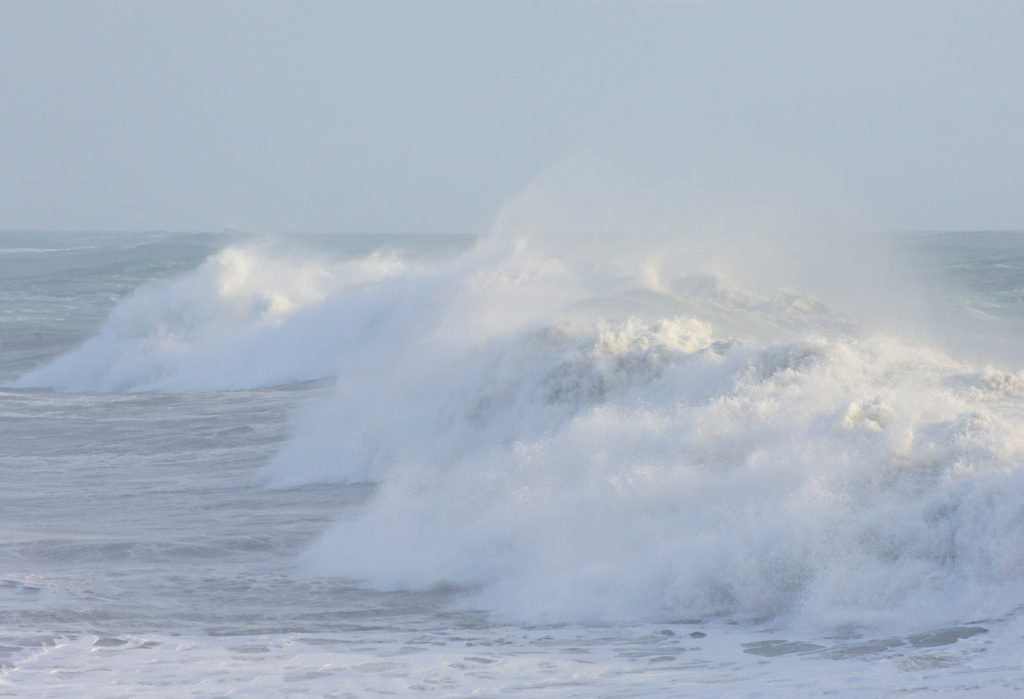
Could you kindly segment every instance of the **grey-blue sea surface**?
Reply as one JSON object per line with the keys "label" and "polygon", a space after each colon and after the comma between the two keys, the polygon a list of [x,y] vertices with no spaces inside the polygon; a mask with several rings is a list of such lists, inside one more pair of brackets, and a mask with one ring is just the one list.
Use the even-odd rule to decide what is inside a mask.
{"label": "grey-blue sea surface", "polygon": [[[85,393],[9,388],[19,376],[89,339],[120,300],[144,283],[184,274],[240,236],[205,234],[70,234],[0,233],[0,694],[44,696],[146,696],[307,694],[313,696],[523,694],[547,696],[680,696],[927,693],[950,695],[972,690],[994,697],[1024,690],[1021,614],[1005,619],[967,619],[953,627],[908,629],[892,636],[784,634],[769,620],[747,625],[720,619],[678,619],[632,624],[525,626],[496,621],[485,612],[459,608],[460,590],[381,591],[347,579],[303,576],[295,571],[295,557],[335,520],[356,517],[374,495],[375,485],[360,483],[267,488],[253,479],[289,435],[289,418],[300,406],[332,390],[331,377],[254,390],[183,393]],[[1007,234],[909,237],[906,245],[932,273],[955,280],[958,295],[948,301],[1017,325],[1024,316],[1024,237]],[[332,254],[360,255],[378,247],[458,249],[469,241],[395,236],[336,236],[300,239],[302,246],[329,248]]]}

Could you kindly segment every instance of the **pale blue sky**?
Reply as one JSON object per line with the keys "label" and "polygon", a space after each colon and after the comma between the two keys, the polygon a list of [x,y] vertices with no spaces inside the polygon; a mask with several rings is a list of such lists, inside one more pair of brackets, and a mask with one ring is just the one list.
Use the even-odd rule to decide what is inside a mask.
{"label": "pale blue sky", "polygon": [[[229,1],[67,2],[11,0],[0,5],[0,229],[218,230],[228,227],[257,231],[477,231],[487,227],[503,205],[543,173],[583,152],[614,170],[620,159],[651,181],[686,171],[683,180],[698,181],[717,152],[728,153],[712,180],[742,167],[746,148],[764,158],[804,161],[827,176],[870,219],[886,227],[906,229],[1024,228],[1024,2],[897,0],[882,2],[609,2],[279,2]],[[685,157],[697,146],[701,158]]]}

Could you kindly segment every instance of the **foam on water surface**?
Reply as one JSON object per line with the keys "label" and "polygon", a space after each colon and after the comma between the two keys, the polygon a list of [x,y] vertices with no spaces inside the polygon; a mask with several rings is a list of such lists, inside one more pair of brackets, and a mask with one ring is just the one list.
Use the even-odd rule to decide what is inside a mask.
{"label": "foam on water surface", "polygon": [[415,694],[429,696],[520,694],[556,697],[593,696],[751,696],[830,693],[863,697],[925,692],[942,697],[972,692],[996,697],[1021,688],[1020,656],[1004,650],[1019,636],[1020,628],[999,638],[981,630],[946,630],[942,644],[919,644],[911,638],[857,639],[818,639],[817,643],[773,639],[742,642],[773,635],[771,631],[677,624],[597,630],[497,627],[408,632],[400,629],[370,630],[357,634],[288,634],[268,636],[143,636],[56,638],[10,662],[0,676],[0,689],[42,696],[67,696],[87,685],[134,696],[204,696],[221,693],[253,697],[272,692],[350,697],[372,694]]}

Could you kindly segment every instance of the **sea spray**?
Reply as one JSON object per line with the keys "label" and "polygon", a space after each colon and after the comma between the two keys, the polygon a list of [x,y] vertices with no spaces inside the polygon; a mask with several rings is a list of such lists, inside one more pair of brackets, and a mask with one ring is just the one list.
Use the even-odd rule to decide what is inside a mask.
{"label": "sea spray", "polygon": [[92,341],[21,379],[21,384],[105,391],[249,388],[335,375],[335,393],[295,413],[291,438],[258,476],[270,485],[287,487],[319,482],[377,482],[374,499],[329,529],[299,559],[306,573],[337,575],[383,590],[455,586],[458,604],[486,610],[497,618],[531,622],[665,621],[691,618],[766,619],[830,628],[869,625],[936,626],[996,616],[1018,608],[1024,575],[1024,430],[1024,379],[1020,374],[960,361],[940,349],[878,331],[863,314],[851,316],[807,294],[748,288],[706,267],[691,269],[679,255],[663,255],[641,238],[629,254],[610,255],[533,236],[489,238],[464,253],[414,261],[379,253],[336,260],[268,253],[263,246],[233,245],[187,276],[145,287],[123,300]]}
{"label": "sea spray", "polygon": [[[332,433],[298,433],[300,439],[330,442],[335,478],[381,481],[380,495],[360,519],[338,524],[301,559],[308,571],[350,576],[390,590],[452,584],[472,590],[467,602],[512,620],[589,622],[727,616],[747,620],[782,615],[829,626],[920,619],[936,624],[1002,612],[1017,606],[1024,558],[1019,524],[1024,515],[1022,395],[1002,388],[1007,381],[958,364],[944,355],[880,338],[815,339],[765,345],[715,337],[705,321],[681,317],[645,323],[634,320],[570,323],[522,334],[424,367],[416,382],[402,369],[402,386],[418,386],[406,401],[388,402],[399,388],[379,387],[369,401],[384,399],[388,408],[344,410]],[[292,482],[303,469],[287,449],[269,472]],[[319,463],[306,475],[329,479],[329,463]],[[340,404],[368,401],[339,393]]]}
{"label": "sea spray", "polygon": [[[520,241],[506,258],[471,258],[423,277],[431,280],[409,296],[417,323],[379,321],[346,351],[335,398],[300,415],[294,439],[263,474],[278,486],[322,480],[380,482],[378,496],[359,518],[337,524],[300,559],[307,572],[347,576],[386,589],[420,589],[444,584],[465,589],[464,603],[516,621],[595,622],[724,616],[737,619],[786,618],[824,627],[920,621],[939,624],[1008,611],[1018,605],[1024,558],[1020,527],[1024,498],[1024,398],[1019,389],[1020,376],[960,363],[943,352],[872,332],[820,302],[788,293],[765,298],[706,275],[682,275],[653,289],[631,286],[644,279],[538,254]],[[393,295],[387,314],[406,318],[405,302]],[[558,302],[539,303],[550,288],[559,291]]]}

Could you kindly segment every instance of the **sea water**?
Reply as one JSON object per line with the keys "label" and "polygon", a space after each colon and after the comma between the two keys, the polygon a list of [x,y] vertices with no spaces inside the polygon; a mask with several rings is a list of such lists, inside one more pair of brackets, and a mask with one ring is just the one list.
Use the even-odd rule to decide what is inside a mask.
{"label": "sea water", "polygon": [[687,254],[656,255],[653,241],[635,242],[611,255],[595,241],[451,236],[264,236],[188,234],[6,233],[0,244],[0,693],[29,696],[394,695],[685,696],[955,694],[1006,696],[1024,690],[1024,378],[1017,353],[1024,338],[1024,235],[1001,233],[915,234],[868,241],[875,258],[898,259],[904,283],[887,285],[850,258],[842,294],[776,276],[769,285],[719,271]]}

